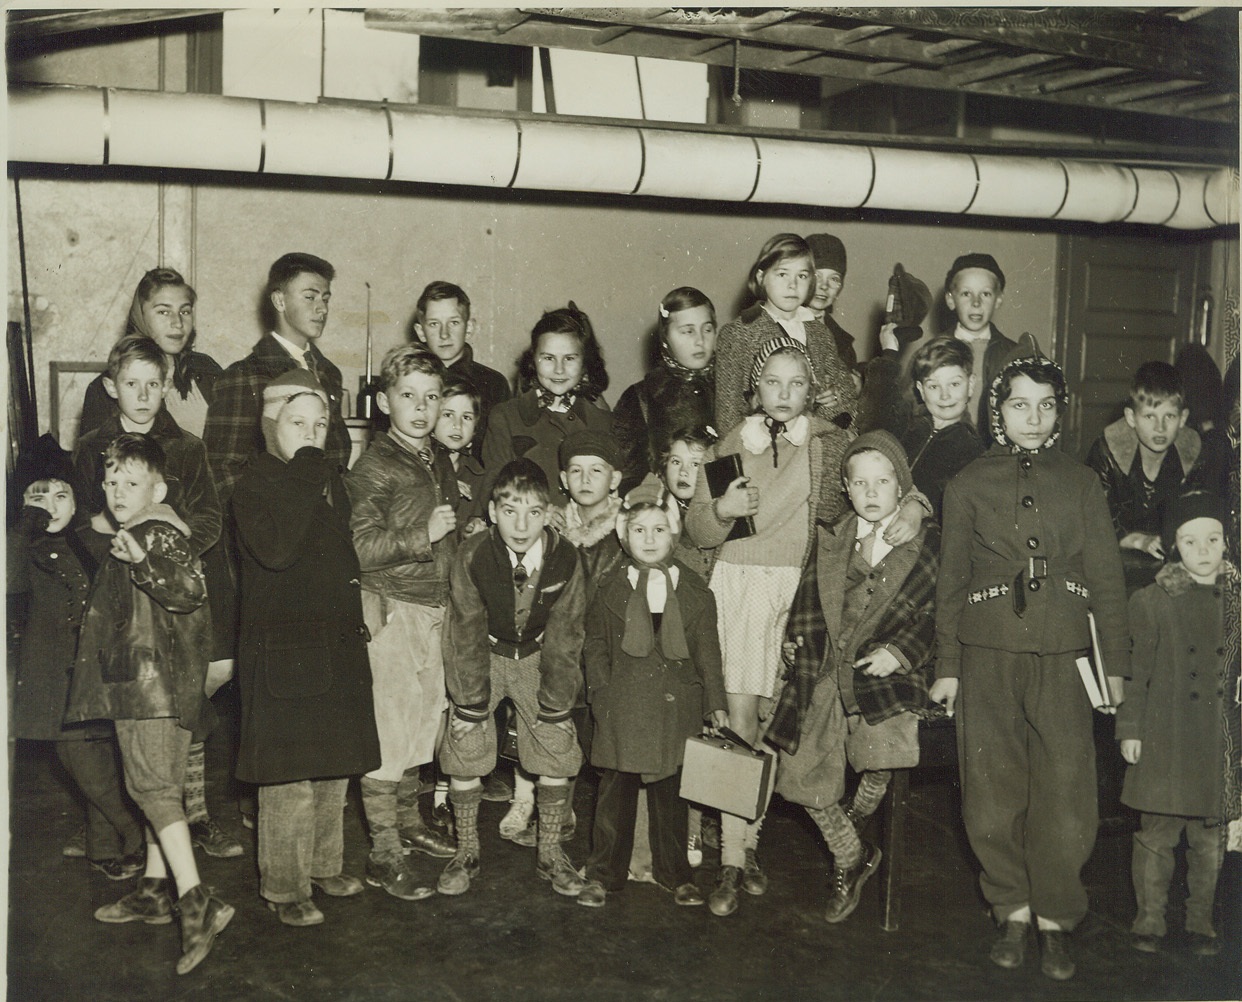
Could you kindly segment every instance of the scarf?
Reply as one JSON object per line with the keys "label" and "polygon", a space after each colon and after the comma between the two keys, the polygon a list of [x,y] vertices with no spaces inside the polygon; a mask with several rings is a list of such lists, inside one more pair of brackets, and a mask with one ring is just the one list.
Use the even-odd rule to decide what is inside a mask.
{"label": "scarf", "polygon": [[672,375],[685,381],[700,379],[710,380],[714,377],[715,356],[702,368],[694,369],[684,366],[675,359],[669,350],[666,342],[661,341],[659,350],[660,362]]}
{"label": "scarf", "polygon": [[537,401],[539,408],[553,412],[567,412],[573,408],[578,395],[576,390],[571,390],[561,395],[553,394],[539,383],[535,387]]}
{"label": "scarf", "polygon": [[[182,399],[188,398],[192,389],[192,379],[189,371],[190,365],[191,348],[196,338],[196,331],[191,330],[180,353],[172,356],[171,375],[172,384]],[[142,312],[142,303],[135,291],[126,324],[126,334],[135,334],[153,339]]]}
{"label": "scarf", "polygon": [[666,657],[676,660],[689,659],[689,653],[679,603],[672,579],[666,564],[653,566],[640,564],[631,560],[625,567],[634,567],[638,572],[638,580],[627,602],[622,650],[631,657],[642,658],[651,654],[656,646],[647,592],[650,572],[655,569],[664,575],[667,591],[659,637],[661,650]]}

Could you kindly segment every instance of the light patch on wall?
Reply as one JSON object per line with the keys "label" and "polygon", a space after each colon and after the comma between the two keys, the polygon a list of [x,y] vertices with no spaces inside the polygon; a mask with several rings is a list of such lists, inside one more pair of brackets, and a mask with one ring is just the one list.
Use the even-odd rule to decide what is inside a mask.
{"label": "light patch on wall", "polygon": [[330,97],[375,101],[387,99],[394,102],[413,103],[418,102],[419,36],[407,33],[366,29],[363,11],[326,10],[324,24],[325,36],[324,91]]}
{"label": "light patch on wall", "polygon": [[304,9],[266,9],[227,10],[223,15],[223,93],[227,95],[309,102],[316,101],[320,93],[321,44],[322,28],[320,10]]}
{"label": "light patch on wall", "polygon": [[636,63],[633,57],[611,54],[552,49],[550,55],[557,114],[568,115],[642,119]]}

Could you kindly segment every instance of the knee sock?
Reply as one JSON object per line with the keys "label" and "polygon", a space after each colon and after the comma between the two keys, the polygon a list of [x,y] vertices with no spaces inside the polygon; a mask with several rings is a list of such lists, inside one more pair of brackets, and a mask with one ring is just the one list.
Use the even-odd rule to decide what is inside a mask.
{"label": "knee sock", "polygon": [[397,825],[397,798],[398,782],[379,780],[363,776],[361,780],[362,802],[372,841],[372,855],[377,859],[391,859],[402,854]]}
{"label": "knee sock", "polygon": [[448,799],[453,811],[456,828],[457,845],[459,855],[469,855],[478,858],[480,854],[480,845],[478,831],[478,819],[479,807],[482,800],[482,788],[480,784],[467,789],[449,788]]}
{"label": "knee sock", "polygon": [[854,828],[839,805],[833,804],[823,808],[807,808],[808,813],[819,828],[839,868],[848,869],[858,864],[862,857],[862,845]]}
{"label": "knee sock", "polygon": [[689,839],[698,841],[698,848],[702,848],[701,830],[702,822],[702,812],[700,808],[692,806],[688,808],[688,821],[687,826]]}
{"label": "knee sock", "polygon": [[744,851],[754,851],[758,848],[759,838],[765,815],[761,815],[760,817],[752,821],[747,822],[745,832],[743,845]]}
{"label": "knee sock", "polygon": [[891,770],[869,770],[863,772],[852,802],[853,811],[860,817],[869,817],[875,812],[886,791],[892,775]]}
{"label": "knee sock", "polygon": [[418,793],[420,786],[420,766],[405,770],[397,786],[396,797],[397,822],[400,829],[419,828],[423,827],[422,817],[418,806]]}
{"label": "knee sock", "polygon": [[184,805],[187,822],[191,824],[209,819],[205,797],[205,750],[202,741],[190,744],[187,758],[184,787]]}
{"label": "knee sock", "polygon": [[745,819],[722,811],[721,818],[721,865],[742,868],[745,861],[744,854],[748,823]]}
{"label": "knee sock", "polygon": [[569,786],[565,785],[552,785],[538,784],[536,788],[536,798],[538,810],[537,839],[538,859],[542,861],[557,857],[560,851],[560,837],[562,826],[567,817],[569,808],[568,801]]}

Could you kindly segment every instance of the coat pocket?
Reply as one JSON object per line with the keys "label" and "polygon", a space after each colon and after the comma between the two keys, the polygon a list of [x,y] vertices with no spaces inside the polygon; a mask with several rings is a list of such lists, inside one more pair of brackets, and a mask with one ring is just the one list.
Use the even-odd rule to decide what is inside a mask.
{"label": "coat pocket", "polygon": [[279,699],[305,699],[323,696],[331,689],[333,678],[328,630],[326,624],[314,622],[299,622],[274,625],[269,628],[263,641],[262,667],[265,684],[272,697]]}

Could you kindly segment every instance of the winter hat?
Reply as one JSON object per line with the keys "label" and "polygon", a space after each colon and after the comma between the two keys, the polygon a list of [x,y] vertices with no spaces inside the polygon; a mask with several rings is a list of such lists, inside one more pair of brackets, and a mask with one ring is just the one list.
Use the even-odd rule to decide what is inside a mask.
{"label": "winter hat", "polygon": [[896,474],[901,497],[913,491],[914,487],[906,453],[898,440],[890,432],[879,430],[861,434],[850,444],[843,457],[841,465],[841,475],[843,480],[848,480],[848,464],[851,457],[865,451],[878,451],[891,461]]}
{"label": "winter hat", "polygon": [[56,438],[50,432],[44,434],[28,449],[18,455],[11,481],[11,492],[19,501],[32,484],[45,480],[58,480],[68,484],[77,492],[76,475],[70,453],[61,448]]}
{"label": "winter hat", "polygon": [[[622,642],[622,651],[633,657],[647,657],[655,648],[655,638],[647,592],[648,576],[653,573],[663,574],[666,582],[666,596],[659,634],[661,651],[667,658],[683,660],[689,657],[684,625],[677,594],[666,563],[653,566],[635,562],[638,573],[638,580],[626,603],[625,627]],[[680,511],[676,498],[650,473],[641,483],[627,494],[617,517],[616,530],[622,546],[629,556],[627,528],[632,508],[643,503],[653,504],[664,510],[672,534],[674,549],[681,530]]]}
{"label": "winter hat", "polygon": [[643,503],[653,504],[664,509],[668,515],[670,529],[676,536],[680,536],[682,530],[679,506],[674,495],[669,492],[660,479],[654,473],[648,473],[641,482],[627,493],[617,515],[616,530],[623,547],[626,545],[626,536],[629,513],[634,506]]}
{"label": "winter hat", "polygon": [[1039,364],[1048,378],[1043,380],[1055,388],[1058,407],[1058,419],[1053,431],[1039,451],[1053,447],[1059,438],[1061,427],[1061,417],[1069,404],[1064,374],[1058,365],[1042,353],[1034,336],[1025,331],[1005,358],[1001,368],[990,386],[988,399],[989,419],[993,441],[1006,447],[1014,447],[1005,434],[998,400],[1000,388],[1006,385],[1017,366],[1026,363]]}
{"label": "winter hat", "polygon": [[833,235],[825,233],[807,235],[805,241],[812,251],[815,269],[830,269],[839,273],[842,278],[846,276],[847,257],[844,245],[840,239]]}
{"label": "winter hat", "polygon": [[748,381],[748,392],[753,392],[765,364],[769,357],[780,349],[794,349],[802,355],[807,365],[812,384],[816,383],[815,371],[805,345],[796,339],[786,334],[781,334],[761,344],[755,354]]}
{"label": "winter hat", "polygon": [[285,405],[292,399],[309,393],[318,396],[327,407],[330,398],[315,376],[309,371],[298,367],[282,374],[268,383],[263,392],[263,407],[261,425],[267,451],[275,455],[279,455],[276,446],[276,422]]}
{"label": "winter hat", "polygon": [[1189,423],[1195,431],[1201,431],[1205,421],[1218,428],[1223,426],[1225,418],[1223,403],[1223,383],[1219,367],[1203,345],[1196,343],[1190,343],[1183,346],[1178,353],[1173,367],[1183,387],[1183,407],[1190,410]]}
{"label": "winter hat", "polygon": [[613,434],[588,431],[578,431],[567,436],[561,441],[558,451],[559,470],[565,471],[573,459],[580,456],[589,456],[601,458],[615,470],[621,469],[622,463],[620,446]]}
{"label": "winter hat", "polygon": [[929,288],[922,281],[906,272],[901,264],[897,263],[889,280],[885,322],[896,324],[899,343],[911,343],[921,335],[921,324],[932,307],[932,297]]}
{"label": "winter hat", "polygon": [[1220,522],[1223,529],[1228,523],[1228,506],[1222,498],[1208,491],[1194,491],[1179,496],[1167,508],[1163,522],[1162,542],[1167,560],[1180,560],[1176,547],[1176,534],[1178,529],[1188,522],[1198,518],[1211,518]]}
{"label": "winter hat", "polygon": [[960,272],[968,269],[977,268],[991,272],[997,277],[999,290],[1003,292],[1005,285],[1005,275],[991,254],[973,252],[958,257],[945,276],[945,291],[951,290],[954,277]]}

